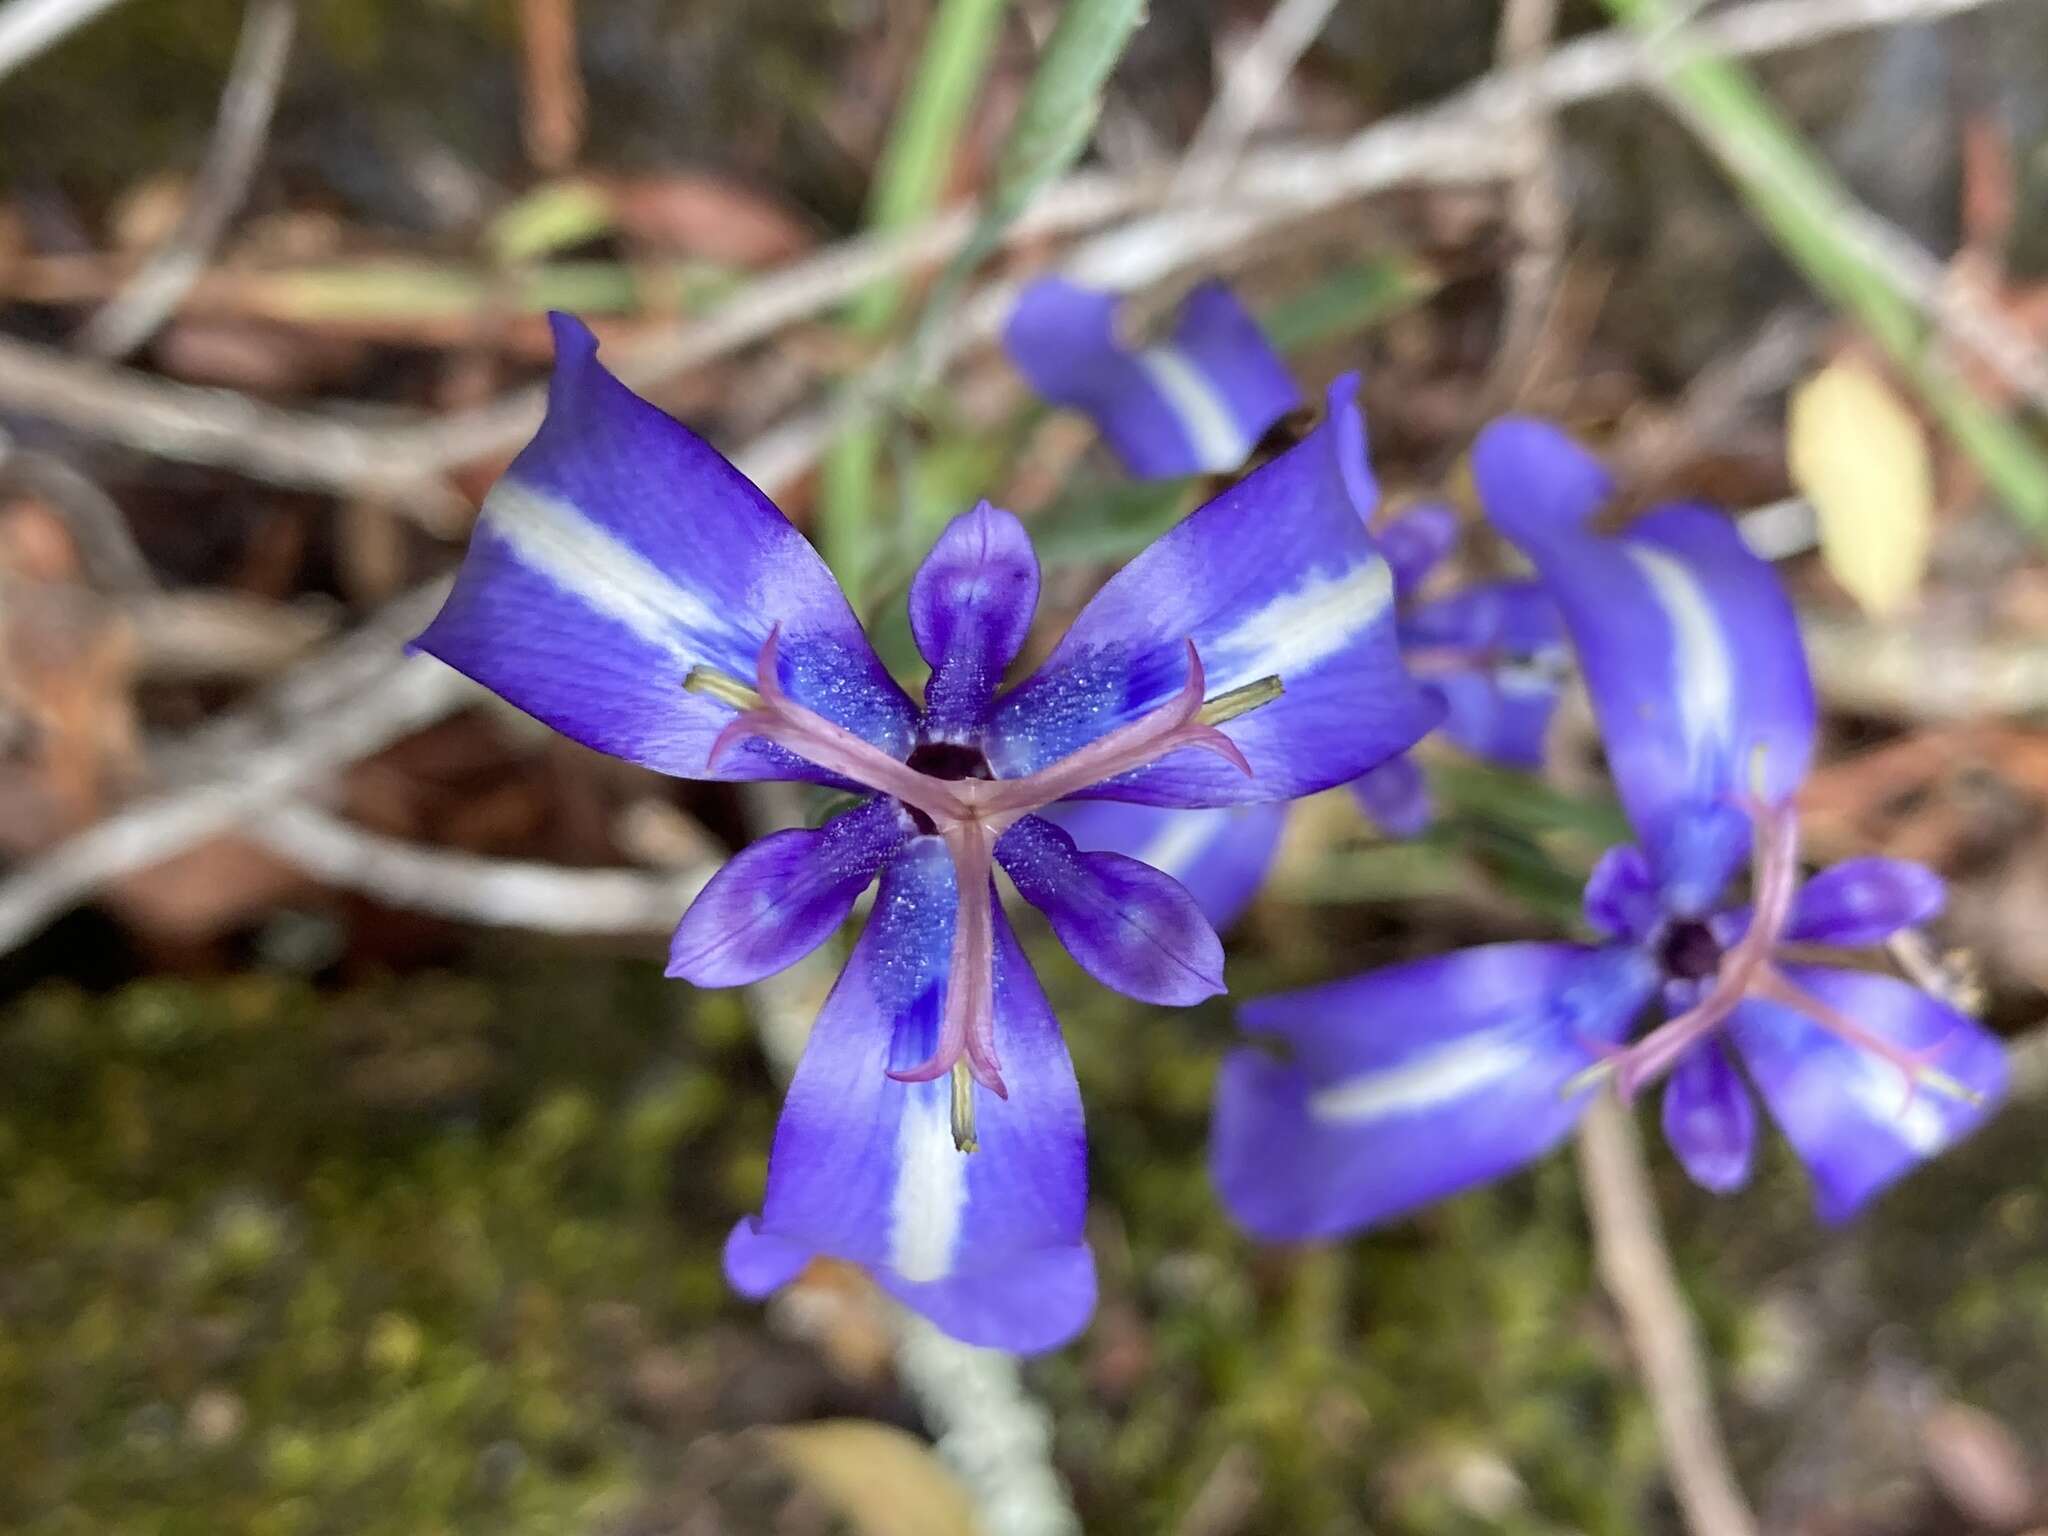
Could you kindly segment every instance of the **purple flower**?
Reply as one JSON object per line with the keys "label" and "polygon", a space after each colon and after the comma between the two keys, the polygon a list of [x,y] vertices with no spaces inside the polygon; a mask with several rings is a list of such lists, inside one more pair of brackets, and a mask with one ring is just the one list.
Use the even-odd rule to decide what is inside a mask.
{"label": "purple flower", "polygon": [[[1390,520],[1376,537],[1393,574],[1399,643],[1409,672],[1444,705],[1443,733],[1472,756],[1515,768],[1536,769],[1542,765],[1545,736],[1568,670],[1564,629],[1555,605],[1536,580],[1477,582],[1437,598],[1419,598],[1420,586],[1456,544],[1455,513],[1431,504]],[[1182,881],[1215,927],[1229,927],[1253,899],[1276,853],[1285,812],[1278,804],[1246,812],[1189,813],[1104,804],[1058,817],[1082,847],[1133,855]],[[1427,781],[1412,753],[1390,757],[1349,785],[1364,814],[1390,837],[1414,837],[1426,830],[1433,816]]]}
{"label": "purple flower", "polygon": [[[1695,1181],[1716,1192],[1741,1187],[1751,1172],[1757,1118],[1752,1087],[1810,1170],[1823,1220],[1845,1220],[1880,1190],[1979,1125],[2006,1087],[2006,1055],[1996,1038],[1944,1003],[1893,976],[1795,960],[1786,946],[1868,946],[1935,915],[1942,883],[1924,867],[1887,859],[1855,859],[1800,882],[1793,796],[1809,765],[1817,711],[1794,613],[1772,570],[1745,549],[1725,517],[1701,506],[1666,506],[1610,539],[1585,527],[1611,489],[1601,466],[1550,426],[1510,419],[1483,432],[1473,461],[1489,515],[1529,554],[1570,631],[1638,844],[1610,850],[1589,880],[1584,908],[1599,944],[1504,943],[1453,953],[1246,1005],[1242,1022],[1290,1050],[1287,1060],[1256,1050],[1234,1052],[1219,1081],[1211,1165],[1224,1200],[1239,1221],[1262,1236],[1296,1238],[1365,1228],[1518,1167],[1552,1147],[1575,1123],[1594,1084],[1609,1078],[1625,1097],[1662,1081],[1666,1137]],[[1723,893],[1748,863],[1754,902],[1734,906]],[[1655,1006],[1664,1021],[1627,1045],[1639,1014]]]}
{"label": "purple flower", "polygon": [[1040,396],[1088,414],[1130,473],[1144,479],[1236,471],[1247,461],[1271,426],[1303,403],[1284,363],[1272,350],[1253,319],[1221,282],[1206,282],[1188,293],[1168,338],[1152,347],[1132,348],[1117,333],[1119,298],[1050,276],[1032,283],[1021,296],[1003,333],[1003,347]]}
{"label": "purple flower", "polygon": [[1221,945],[1180,885],[1132,858],[1083,851],[1038,812],[1074,798],[1214,808],[1296,797],[1352,777],[1428,728],[1432,707],[1399,668],[1388,572],[1360,521],[1375,495],[1348,380],[1332,391],[1328,420],[1297,447],[1192,515],[1106,584],[1038,670],[1005,692],[998,685],[1025,642],[1038,596],[1038,565],[1021,523],[985,504],[948,525],[910,586],[911,629],[932,673],[920,708],[888,676],[823,562],[783,515],[714,450],[608,375],[580,323],[556,317],[557,365],[542,429],[491,493],[447,605],[418,643],[525,710],[588,745],[680,777],[809,780],[866,796],[820,829],[781,831],[738,853],[707,886],[677,929],[668,970],[700,985],[740,985],[783,968],[824,942],[879,877],[874,913],[819,1017],[774,1138],[764,1210],[735,1228],[725,1254],[734,1285],[756,1296],[788,1280],[815,1253],[866,1265],[886,1288],[964,1340],[1020,1350],[1053,1347],[1086,1323],[1095,1286],[1084,1234],[1085,1162],[1079,1094],[1058,1026],[994,895],[998,863],[1092,975],[1143,1000],[1181,1005],[1221,991]]}
{"label": "purple flower", "polygon": [[[1189,293],[1168,341],[1139,351],[1117,337],[1118,298],[1050,276],[1026,287],[1004,332],[1005,349],[1041,395],[1089,414],[1131,473],[1150,478],[1239,471],[1272,425],[1301,402],[1285,365],[1226,286],[1212,280]],[[1408,666],[1445,705],[1445,735],[1472,755],[1515,768],[1540,768],[1545,734],[1563,679],[1564,635],[1553,606],[1535,581],[1488,581],[1424,602],[1419,589],[1457,541],[1455,513],[1427,505],[1394,518],[1379,534],[1400,609],[1398,632]],[[1183,881],[1215,927],[1227,927],[1251,903],[1277,849],[1284,811],[1190,817],[1122,805],[1058,818],[1085,848],[1137,856]],[[1414,759],[1397,754],[1351,784],[1366,816],[1390,837],[1418,837],[1433,819],[1427,783]]]}
{"label": "purple flower", "polygon": [[[1469,755],[1512,768],[1534,770],[1542,767],[1546,734],[1567,672],[1565,633],[1555,606],[1538,581],[1524,579],[1477,582],[1432,599],[1419,596],[1424,582],[1456,545],[1456,515],[1447,507],[1425,504],[1394,518],[1377,535],[1394,576],[1400,645],[1410,672],[1445,704],[1444,736]],[[1426,782],[1413,758],[1402,754],[1365,775],[1351,787],[1366,815],[1391,837],[1412,837],[1424,832],[1433,816]]]}

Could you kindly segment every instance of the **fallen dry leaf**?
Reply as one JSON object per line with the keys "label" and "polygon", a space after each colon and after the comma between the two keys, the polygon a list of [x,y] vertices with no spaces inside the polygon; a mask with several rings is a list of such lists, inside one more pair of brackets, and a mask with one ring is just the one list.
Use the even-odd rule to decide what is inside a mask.
{"label": "fallen dry leaf", "polygon": [[872,1421],[843,1419],[765,1430],[764,1437],[796,1480],[848,1518],[861,1536],[976,1536],[979,1531],[967,1493],[929,1445],[902,1429]]}
{"label": "fallen dry leaf", "polygon": [[1794,393],[1789,409],[1787,453],[1792,482],[1817,510],[1822,558],[1831,573],[1869,615],[1883,616],[1899,612],[1917,596],[1925,573],[1931,540],[1934,488],[1930,450],[1924,427],[1875,370],[1855,359],[1837,359]]}

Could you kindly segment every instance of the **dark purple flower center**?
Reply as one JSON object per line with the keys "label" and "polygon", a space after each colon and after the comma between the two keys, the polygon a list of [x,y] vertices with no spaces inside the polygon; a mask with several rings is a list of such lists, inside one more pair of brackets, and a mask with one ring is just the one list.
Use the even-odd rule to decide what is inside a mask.
{"label": "dark purple flower center", "polygon": [[[1267,677],[1207,700],[1204,668],[1192,640],[1186,642],[1187,676],[1177,695],[1028,775],[997,780],[981,750],[955,743],[923,742],[903,761],[787,696],[778,676],[779,627],[771,630],[757,658],[754,690],[730,679],[706,681],[694,670],[686,686],[722,697],[737,710],[706,754],[712,770],[734,742],[762,738],[852,782],[894,799],[909,812],[922,832],[943,838],[955,869],[958,901],[938,1043],[929,1061],[912,1069],[889,1069],[891,1078],[923,1082],[954,1072],[956,1093],[966,1093],[964,1074],[1006,1097],[994,1040],[993,846],[1002,833],[1025,815],[1188,747],[1214,752],[1249,777],[1252,764],[1217,724],[1279,696],[1280,678]],[[956,1100],[955,1135],[962,1146],[973,1137]]]}
{"label": "dark purple flower center", "polygon": [[1660,964],[1669,977],[1686,981],[1704,980],[1718,973],[1724,950],[1707,924],[1696,920],[1683,920],[1672,925],[1665,934],[1660,951]]}
{"label": "dark purple flower center", "polygon": [[[993,780],[994,774],[982,749],[963,743],[931,741],[918,744],[906,758],[906,766],[929,778],[942,781]],[[936,822],[918,806],[905,804],[904,808],[923,835],[934,835],[938,830]]]}

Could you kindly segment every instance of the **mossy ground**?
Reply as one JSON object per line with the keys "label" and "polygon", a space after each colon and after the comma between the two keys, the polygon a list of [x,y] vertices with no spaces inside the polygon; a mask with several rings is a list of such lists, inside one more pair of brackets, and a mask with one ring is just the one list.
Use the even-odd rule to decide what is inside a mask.
{"label": "mossy ground", "polygon": [[[755,1424],[843,1412],[915,1422],[890,1388],[845,1377],[723,1289],[716,1257],[726,1226],[758,1199],[776,1100],[735,996],[694,994],[637,961],[493,953],[462,978],[435,972],[328,991],[273,976],[139,983],[102,998],[51,986],[0,1017],[0,1527],[27,1532],[533,1532],[632,1527],[652,1509],[719,1506],[737,1530],[763,1528],[782,1487],[730,1438]],[[1637,1533],[1664,1519],[1652,1434],[1594,1280],[1569,1158],[1369,1241],[1319,1251],[1261,1252],[1228,1229],[1205,1187],[1200,1156],[1209,1082],[1229,1024],[1221,1008],[1174,1016],[1126,1008],[1044,955],[1088,1095],[1103,1309],[1081,1343],[1032,1367],[1091,1530],[1164,1531],[1234,1489],[1245,1530]],[[2038,1255],[2044,1193],[2014,1126],[1893,1199],[1876,1224],[1830,1239],[1806,1226],[1795,1174],[1783,1165],[1736,1205],[1671,1194],[1681,1256],[1731,1384],[1771,1349],[1756,1302],[1848,1268],[1854,1300],[1806,1319],[1826,1359],[1768,1409],[1734,1408],[1750,1469],[1769,1471],[1778,1432],[1824,1384],[1852,1380],[1882,1323],[1907,1320],[1906,1348],[1953,1361],[1955,1388],[2037,1423],[2048,1413],[2035,1371],[2048,1323],[2048,1266]]]}

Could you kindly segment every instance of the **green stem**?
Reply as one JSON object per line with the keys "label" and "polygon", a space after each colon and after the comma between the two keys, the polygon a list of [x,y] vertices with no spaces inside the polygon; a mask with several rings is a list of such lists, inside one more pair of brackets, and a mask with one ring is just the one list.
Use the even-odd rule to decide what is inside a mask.
{"label": "green stem", "polygon": [[[880,161],[868,208],[868,225],[877,232],[906,228],[928,218],[944,191],[956,148],[997,38],[1006,0],[943,0],[933,21]],[[843,432],[825,458],[818,532],[827,560],[857,601],[869,544],[881,440],[880,427],[866,420]],[[902,308],[907,285],[896,277],[874,284],[851,303],[845,317],[848,329],[859,341],[872,342],[887,334]]]}

